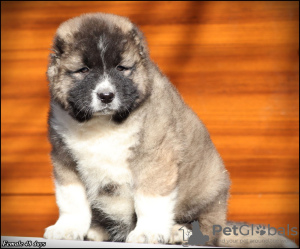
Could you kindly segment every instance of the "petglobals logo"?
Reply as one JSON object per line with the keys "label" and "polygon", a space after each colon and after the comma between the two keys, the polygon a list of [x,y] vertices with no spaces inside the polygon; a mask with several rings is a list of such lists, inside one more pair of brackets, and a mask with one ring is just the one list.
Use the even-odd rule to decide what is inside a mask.
{"label": "petglobals logo", "polygon": [[[222,238],[219,242],[223,245],[236,246],[251,243],[249,244],[266,245],[279,245],[287,243],[287,239],[280,236],[289,236],[289,237],[298,235],[298,227],[291,227],[288,223],[287,228],[281,227],[277,228],[273,227],[269,224],[265,226],[263,225],[253,225],[233,223],[232,224],[228,223],[226,227],[222,227],[221,225],[212,225],[212,235],[218,235],[223,234]],[[209,236],[202,233],[198,221],[194,221],[190,224],[192,225],[192,230],[188,229],[185,225],[180,228],[183,237],[182,244],[183,246],[198,245],[205,245],[209,240]],[[212,238],[211,243],[218,243],[217,237]],[[290,238],[292,242],[288,242],[292,246],[296,246],[296,244],[292,244],[296,239]]]}
{"label": "petglobals logo", "polygon": [[183,226],[178,230],[182,230],[183,236],[183,242],[185,243],[181,244],[184,246],[195,245],[201,246],[206,244],[205,243],[209,241],[209,236],[207,235],[205,235],[201,232],[200,227],[198,221],[193,221],[192,224],[192,231],[188,229],[184,226]]}
{"label": "petglobals logo", "polygon": [[287,225],[287,229],[280,227],[277,229],[273,227],[271,227],[269,223],[267,227],[267,229],[265,226],[261,225],[256,226],[252,224],[253,225],[251,225],[244,224],[240,226],[234,225],[232,227],[228,226],[223,228],[219,225],[213,225],[213,235],[215,235],[218,233],[222,232],[225,236],[236,235],[246,235],[244,236],[250,235],[254,236],[253,235],[257,234],[263,236],[261,235],[266,235],[273,236],[277,234],[279,235],[288,236],[286,235],[297,236],[298,234],[298,228],[296,227],[291,227],[291,229],[289,224]]}

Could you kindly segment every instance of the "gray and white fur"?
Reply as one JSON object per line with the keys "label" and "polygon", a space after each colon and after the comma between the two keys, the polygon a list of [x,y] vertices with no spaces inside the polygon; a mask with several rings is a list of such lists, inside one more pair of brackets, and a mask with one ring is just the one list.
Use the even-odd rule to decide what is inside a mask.
{"label": "gray and white fur", "polygon": [[[55,224],[47,228],[44,237],[50,239],[106,240],[139,243],[181,243],[177,230],[183,223],[189,228],[192,221],[197,220],[203,234],[209,235],[208,245],[221,245],[221,234],[212,235],[212,224],[226,225],[227,202],[229,195],[230,180],[221,158],[216,150],[204,125],[197,116],[184,102],[175,88],[166,77],[150,59],[146,42],[141,31],[126,18],[110,14],[92,13],[71,19],[61,24],[56,33],[47,73],[51,98],[49,117],[49,138],[52,146],[51,157],[53,164],[57,204],[59,208],[59,218]],[[293,245],[286,238],[284,243],[275,246]],[[238,246],[252,246],[243,244]]]}

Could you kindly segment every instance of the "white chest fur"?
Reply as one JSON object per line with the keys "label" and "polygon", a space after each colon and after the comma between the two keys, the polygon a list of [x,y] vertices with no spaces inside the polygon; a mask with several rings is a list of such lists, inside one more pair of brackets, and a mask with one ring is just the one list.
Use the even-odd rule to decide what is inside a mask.
{"label": "white chest fur", "polygon": [[[139,121],[134,125],[121,125],[115,124],[106,117],[98,117],[83,124],[81,124],[72,119],[64,110],[57,106],[53,106],[54,114],[54,127],[60,135],[62,135],[66,144],[71,152],[78,165],[78,170],[82,178],[87,190],[87,195],[91,205],[101,207],[102,210],[116,218],[117,215],[122,219],[131,218],[133,210],[133,200],[131,195],[132,177],[127,160],[130,155],[130,148],[138,143],[138,138],[137,134],[139,130]],[[119,184],[120,188],[120,192],[119,196],[114,196],[110,197],[104,196],[99,196],[99,189],[109,183]]]}

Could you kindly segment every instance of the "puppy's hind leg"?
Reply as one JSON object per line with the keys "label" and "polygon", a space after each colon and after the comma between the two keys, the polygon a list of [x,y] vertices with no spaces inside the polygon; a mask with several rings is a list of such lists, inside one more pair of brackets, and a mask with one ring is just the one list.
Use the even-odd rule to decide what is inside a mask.
{"label": "puppy's hind leg", "polygon": [[[223,192],[211,203],[204,208],[201,212],[198,219],[200,230],[203,236],[208,236],[208,240],[205,245],[214,246],[219,246],[219,242],[221,237],[221,232],[213,234],[213,227],[214,225],[218,225],[222,227],[222,228],[226,226],[227,203],[228,194]],[[194,235],[194,230],[193,233]]]}

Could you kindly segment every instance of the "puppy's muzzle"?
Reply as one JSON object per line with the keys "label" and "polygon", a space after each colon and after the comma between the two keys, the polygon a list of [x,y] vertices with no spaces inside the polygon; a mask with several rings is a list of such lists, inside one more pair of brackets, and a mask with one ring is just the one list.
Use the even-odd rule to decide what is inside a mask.
{"label": "puppy's muzzle", "polygon": [[112,92],[100,92],[102,93],[97,93],[97,96],[99,100],[103,103],[107,104],[112,102],[115,96],[116,95]]}

